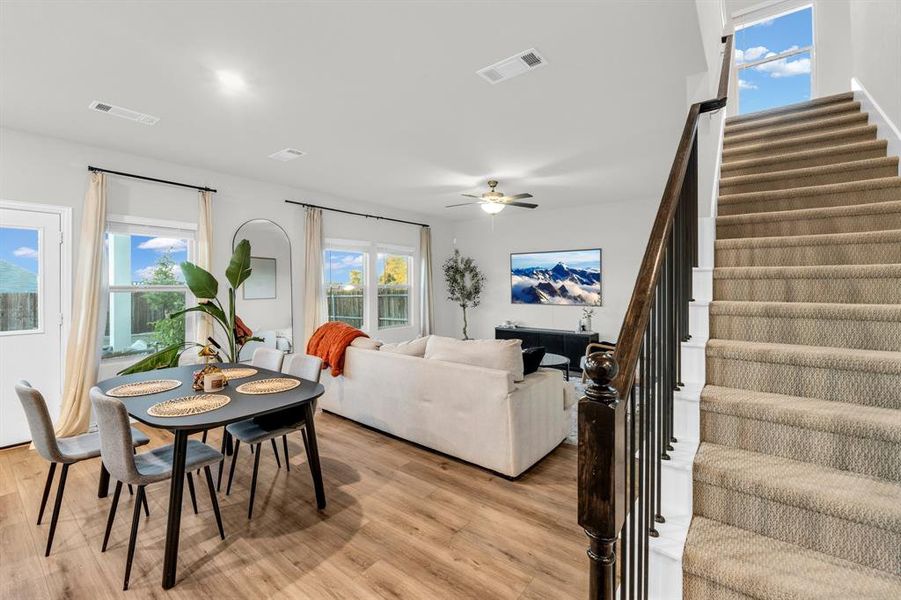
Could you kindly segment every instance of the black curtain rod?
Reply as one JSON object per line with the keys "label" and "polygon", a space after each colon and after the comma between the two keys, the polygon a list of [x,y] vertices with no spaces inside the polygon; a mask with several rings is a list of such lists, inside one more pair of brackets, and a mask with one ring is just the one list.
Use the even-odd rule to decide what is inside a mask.
{"label": "black curtain rod", "polygon": [[427,224],[386,217],[350,211],[322,206],[306,203],[289,200],[285,200],[285,202],[301,206],[346,214],[379,220],[383,220],[422,227],[431,227]]}
{"label": "black curtain rod", "polygon": [[198,190],[199,191],[208,191],[216,194],[218,190],[207,187],[199,186],[166,180],[117,171],[110,170],[92,166],[88,166],[88,170],[92,172],[98,172],[111,174],[131,178],[159,183]]}

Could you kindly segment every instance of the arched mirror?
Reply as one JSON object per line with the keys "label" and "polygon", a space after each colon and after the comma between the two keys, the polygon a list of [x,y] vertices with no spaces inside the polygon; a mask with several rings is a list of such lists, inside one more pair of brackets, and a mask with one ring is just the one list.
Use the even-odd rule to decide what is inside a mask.
{"label": "arched mirror", "polygon": [[248,342],[241,351],[240,360],[250,360],[255,349],[259,347],[266,347],[293,352],[293,295],[290,240],[283,228],[268,219],[255,219],[244,223],[237,230],[233,239],[233,249],[241,239],[248,239],[251,247],[251,274],[238,293],[236,312],[257,337],[264,338],[260,341]]}

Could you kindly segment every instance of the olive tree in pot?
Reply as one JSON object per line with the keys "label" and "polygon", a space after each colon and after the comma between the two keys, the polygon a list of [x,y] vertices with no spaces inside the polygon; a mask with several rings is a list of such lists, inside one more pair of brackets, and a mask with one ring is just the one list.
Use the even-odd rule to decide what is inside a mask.
{"label": "olive tree in pot", "polygon": [[[250,261],[250,243],[245,238],[236,246],[225,274],[229,284],[228,293],[227,308],[218,300],[219,283],[213,275],[204,269],[190,262],[181,262],[180,267],[187,286],[198,301],[198,305],[174,312],[167,317],[171,319],[183,318],[186,313],[193,312],[209,315],[214,323],[222,330],[220,339],[224,339],[225,345],[215,344],[224,355],[224,362],[238,362],[241,349],[248,341],[262,341],[262,338],[252,337],[252,333],[235,313],[236,292],[251,274]],[[124,375],[177,366],[181,355],[188,349],[194,347],[202,349],[206,347],[205,341],[176,342],[146,357],[118,373]],[[218,352],[212,351],[218,358]]]}
{"label": "olive tree in pot", "polygon": [[461,307],[463,312],[463,340],[469,340],[468,331],[467,308],[478,307],[485,277],[471,257],[462,257],[459,251],[455,249],[453,255],[446,260],[443,266],[443,272],[448,293],[448,299]]}

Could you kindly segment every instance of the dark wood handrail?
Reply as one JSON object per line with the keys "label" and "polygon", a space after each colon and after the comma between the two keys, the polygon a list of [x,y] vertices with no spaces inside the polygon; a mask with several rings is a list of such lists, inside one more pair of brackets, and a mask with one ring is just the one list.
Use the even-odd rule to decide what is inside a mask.
{"label": "dark wood handrail", "polygon": [[709,100],[692,104],[689,110],[645,252],[617,342],[615,357],[619,370],[612,384],[617,391],[618,397],[623,398],[629,394],[633,382],[643,336],[647,326],[656,286],[659,279],[665,253],[696,134],[700,114],[724,108],[727,99],[732,58],[733,36],[729,34],[721,39],[725,45],[717,97]]}

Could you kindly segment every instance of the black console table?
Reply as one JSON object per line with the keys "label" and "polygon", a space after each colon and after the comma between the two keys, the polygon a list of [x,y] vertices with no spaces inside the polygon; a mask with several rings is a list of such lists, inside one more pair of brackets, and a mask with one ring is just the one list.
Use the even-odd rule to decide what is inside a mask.
{"label": "black console table", "polygon": [[495,327],[495,339],[521,339],[523,348],[536,347],[540,346],[545,348],[548,353],[558,354],[569,358],[571,367],[578,369],[581,359],[584,355],[588,344],[599,342],[599,334],[592,332],[579,332],[563,330],[523,327]]}

